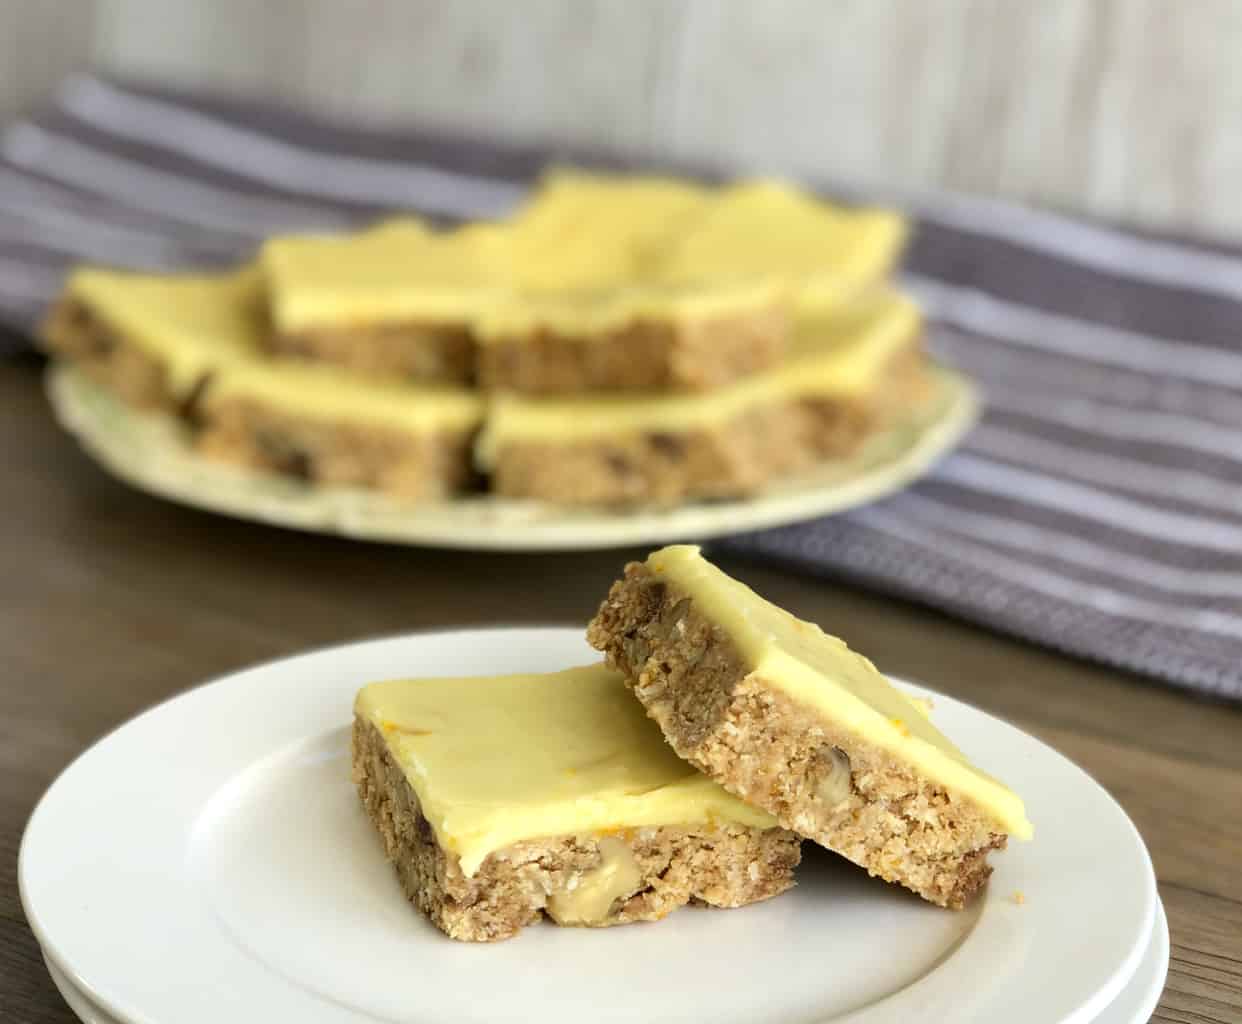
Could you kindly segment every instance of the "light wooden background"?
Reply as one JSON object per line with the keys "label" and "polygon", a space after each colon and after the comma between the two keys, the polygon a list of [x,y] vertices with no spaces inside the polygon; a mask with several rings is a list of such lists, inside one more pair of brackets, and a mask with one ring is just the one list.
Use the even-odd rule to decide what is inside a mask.
{"label": "light wooden background", "polygon": [[1231,0],[632,0],[305,0],[0,0],[0,117],[29,108],[47,95],[64,72],[87,65],[305,101],[329,111],[436,123],[518,137],[591,142],[892,188],[946,188],[1011,196],[1138,222],[1242,237],[1242,65],[1242,3]]}

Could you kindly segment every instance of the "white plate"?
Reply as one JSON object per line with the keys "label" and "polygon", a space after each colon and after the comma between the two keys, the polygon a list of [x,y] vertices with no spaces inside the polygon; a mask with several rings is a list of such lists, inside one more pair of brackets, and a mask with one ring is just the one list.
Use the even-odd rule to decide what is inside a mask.
{"label": "white plate", "polygon": [[78,437],[84,448],[110,472],[134,486],[174,501],[238,517],[316,532],[338,533],[358,539],[458,548],[501,550],[583,550],[699,539],[781,525],[840,511],[878,499],[909,484],[959,441],[977,419],[979,403],[973,386],[960,375],[936,367],[937,390],[921,420],[874,435],[856,456],[770,486],[762,494],[748,499],[620,511],[571,509],[537,502],[480,497],[416,504],[357,489],[317,488],[278,476],[247,471],[198,457],[186,442],[182,427],[168,416],[136,413],[72,367],[53,366],[47,377],[48,394],[59,422]]}
{"label": "white plate", "polygon": [[1103,790],[1069,761],[1017,729],[947,697],[936,698],[935,718],[978,763],[1007,780],[1025,797],[1038,837],[994,857],[997,870],[985,894],[963,913],[941,912],[809,845],[796,890],[741,911],[682,910],[661,923],[592,931],[539,926],[494,947],[457,944],[443,937],[406,904],[348,782],[347,730],[353,693],[365,682],[392,676],[541,671],[594,660],[578,629],[520,629],[417,635],[328,649],[250,669],[197,689],[149,711],[99,742],[65,770],[36,808],[23,839],[18,874],[26,913],[40,944],[89,1002],[122,1021],[217,1024],[222,1020],[297,1020],[302,1024],[372,1021],[627,1020],[802,1021],[839,1019],[876,1024],[919,1019],[1046,1024],[1089,1021],[1116,997],[1135,971],[1155,921],[1156,891],[1147,852],[1128,818]]}
{"label": "white plate", "polygon": [[[1147,1024],[1163,990],[1166,981],[1170,949],[1167,921],[1163,906],[1157,902],[1156,916],[1151,937],[1136,971],[1119,995],[1090,1024]],[[93,1003],[86,994],[78,990],[52,959],[46,957],[45,962],[54,983],[70,1007],[85,1024],[126,1024]]]}
{"label": "white plate", "polygon": [[79,990],[49,956],[45,952],[44,961],[52,981],[70,1008],[84,1024],[129,1024],[123,1022],[92,1002],[89,996]]}
{"label": "white plate", "polygon": [[1122,991],[1091,1024],[1147,1024],[1158,1003],[1166,983],[1170,954],[1170,941],[1167,919],[1162,905],[1158,900],[1156,918],[1148,945],[1136,972]]}
{"label": "white plate", "polygon": [[[1137,969],[1120,994],[1090,1024],[1147,1024],[1166,983],[1170,949],[1168,926],[1163,906],[1158,901],[1152,933]],[[125,1024],[96,1005],[69,980],[52,959],[45,958],[50,976],[70,1007],[85,1024]]]}

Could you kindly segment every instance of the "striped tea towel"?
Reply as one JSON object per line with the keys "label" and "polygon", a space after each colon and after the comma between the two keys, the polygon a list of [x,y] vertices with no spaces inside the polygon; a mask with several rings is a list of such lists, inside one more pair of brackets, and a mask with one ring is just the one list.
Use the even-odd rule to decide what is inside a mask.
{"label": "striped tea towel", "polygon": [[[1141,672],[1202,694],[1242,701],[1242,254],[1224,247],[1166,241],[994,201],[940,195],[905,199],[919,226],[903,281],[930,313],[932,351],[980,380],[989,406],[980,427],[929,478],[897,496],[853,512],[725,541],[718,548],[886,589],[1051,647]],[[347,229],[399,208],[449,220],[497,215],[512,208],[546,160],[574,155],[342,125],[275,108],[83,77],[69,81],[45,116],[11,126],[0,141],[0,318],[26,329],[39,318],[70,264],[81,261],[166,269],[222,265],[244,257],[266,235],[291,229]]]}

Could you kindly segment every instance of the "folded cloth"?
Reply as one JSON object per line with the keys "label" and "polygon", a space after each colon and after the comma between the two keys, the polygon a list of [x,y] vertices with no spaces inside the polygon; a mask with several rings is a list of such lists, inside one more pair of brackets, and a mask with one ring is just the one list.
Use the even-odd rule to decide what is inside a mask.
{"label": "folded cloth", "polygon": [[[932,352],[980,380],[989,406],[980,427],[931,476],[895,497],[845,514],[723,541],[717,549],[881,588],[1057,649],[1140,672],[1199,693],[1242,701],[1242,252],[1222,246],[1162,239],[996,201],[944,195],[905,198],[918,226],[903,281],[929,311]],[[27,329],[40,318],[69,265],[80,261],[169,270],[226,264],[244,257],[267,235],[293,229],[342,229],[360,225],[396,209],[449,220],[499,215],[512,208],[547,161],[583,155],[338,124],[275,107],[80,76],[67,83],[45,115],[13,125],[0,139],[0,320]]]}

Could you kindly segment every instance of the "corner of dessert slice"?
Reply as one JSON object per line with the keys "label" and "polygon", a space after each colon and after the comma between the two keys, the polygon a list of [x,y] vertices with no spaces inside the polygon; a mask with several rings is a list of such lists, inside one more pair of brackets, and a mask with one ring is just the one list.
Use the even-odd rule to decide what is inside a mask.
{"label": "corner of dessert slice", "polygon": [[151,274],[82,266],[73,271],[41,327],[41,338],[49,353],[81,370],[129,406],[161,412],[185,412],[195,404],[207,379],[223,366],[250,359],[264,320],[264,299],[261,279],[255,266],[245,266],[234,270],[188,274]]}
{"label": "corner of dessert slice", "polygon": [[958,910],[992,873],[986,855],[1004,846],[1009,835],[1026,840],[1033,834],[1021,800],[1001,783],[977,768],[932,723],[925,707],[896,688],[869,661],[835,637],[777,607],[703,558],[698,547],[681,545],[658,550],[642,563],[632,563],[612,588],[589,627],[588,639],[618,670],[679,755],[750,804],[771,814],[785,827],[840,854],[885,880],[902,884],[932,903]]}
{"label": "corner of dessert slice", "polygon": [[475,353],[470,320],[504,290],[508,255],[503,234],[489,225],[475,224],[451,230],[437,230],[409,215],[352,234],[287,236],[269,239],[258,254],[269,296],[271,328],[264,342],[274,355],[332,364],[357,372],[399,377],[424,384],[463,385],[474,381]]}
{"label": "corner of dessert slice", "polygon": [[366,811],[379,833],[407,897],[442,931],[457,940],[492,941],[508,938],[545,915],[561,925],[602,926],[658,919],[689,902],[734,908],[776,895],[793,885],[792,873],[800,858],[800,840],[764,812],[741,801],[676,757],[627,691],[620,675],[602,663],[549,674],[397,680],[366,685],[356,697],[353,736],[353,776]]}

